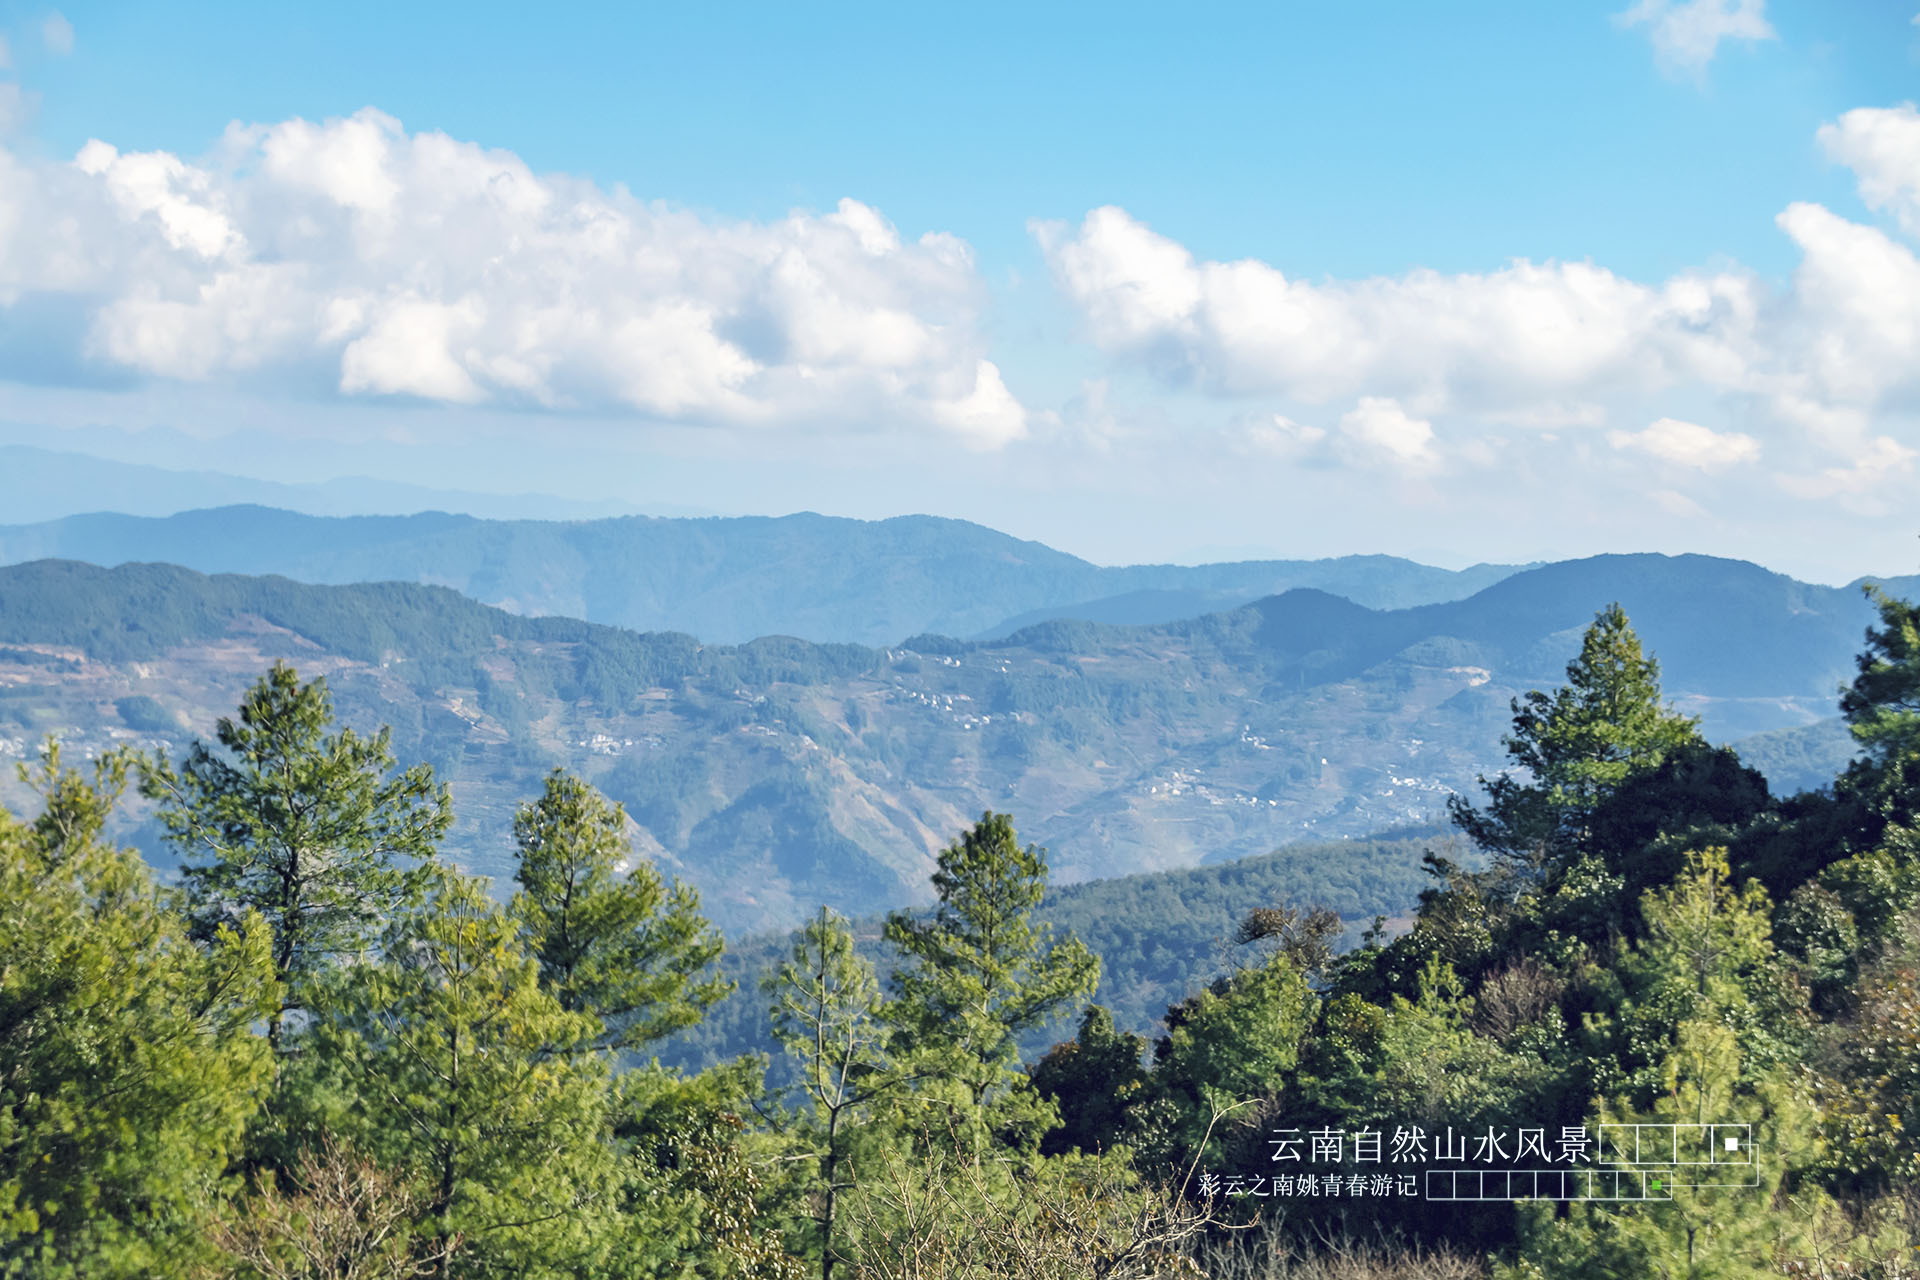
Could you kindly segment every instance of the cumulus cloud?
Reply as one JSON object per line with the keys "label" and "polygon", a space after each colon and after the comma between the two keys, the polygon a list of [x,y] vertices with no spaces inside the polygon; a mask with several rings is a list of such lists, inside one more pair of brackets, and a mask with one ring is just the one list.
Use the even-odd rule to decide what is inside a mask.
{"label": "cumulus cloud", "polygon": [[1862,199],[1874,210],[1891,213],[1908,234],[1920,233],[1920,112],[1911,101],[1891,108],[1862,108],[1845,112],[1838,121],[1822,126],[1817,137],[1827,156],[1855,171]]}
{"label": "cumulus cloud", "polygon": [[[1126,366],[1224,398],[1262,397],[1312,405],[1391,400],[1413,421],[1447,421],[1449,460],[1473,463],[1478,429],[1592,429],[1626,421],[1655,425],[1612,435],[1613,444],[1683,466],[1711,469],[1757,458],[1765,431],[1782,431],[1813,457],[1798,469],[1824,479],[1788,486],[1793,493],[1842,498],[1896,482],[1898,457],[1883,451],[1920,413],[1920,258],[1907,239],[1920,237],[1920,111],[1910,106],[1849,112],[1820,134],[1828,153],[1856,169],[1864,199],[1894,215],[1905,236],[1851,221],[1816,203],[1794,203],[1775,219],[1801,256],[1785,289],[1734,265],[1648,283],[1623,277],[1598,264],[1515,261],[1489,272],[1444,274],[1428,270],[1360,280],[1302,280],[1262,260],[1206,261],[1116,206],[1094,209],[1077,226],[1038,222],[1032,227],[1059,286],[1098,347]],[[1358,410],[1347,444],[1372,440],[1374,456],[1431,466],[1440,452],[1433,439],[1366,429],[1367,415]],[[1713,399],[1763,431],[1753,436],[1680,422],[1667,405]],[[1301,451],[1297,438],[1267,428],[1268,452]],[[1309,456],[1352,459],[1360,454],[1322,441]],[[1791,465],[1795,449],[1767,449],[1775,466]],[[1391,437],[1408,445],[1399,456],[1383,443]]]}
{"label": "cumulus cloud", "polygon": [[1367,396],[1340,417],[1334,431],[1296,421],[1282,414],[1252,414],[1237,420],[1230,436],[1243,454],[1317,467],[1340,465],[1363,470],[1396,471],[1412,474],[1432,472],[1442,463],[1431,422],[1412,415],[1394,398]]}
{"label": "cumulus cloud", "polygon": [[986,354],[981,320],[985,294],[967,244],[941,232],[906,241],[879,212],[856,201],[767,223],[711,220],[566,176],[536,175],[515,155],[431,133],[409,133],[393,118],[369,109],[347,119],[231,128],[211,157],[194,162],[166,152],[127,153],[91,140],[70,165],[46,166],[0,150],[0,305],[30,294],[74,294],[93,305],[89,348],[96,359],[157,378],[196,379],[320,369],[348,396],[393,395],[460,405],[494,403],[631,412],[657,419],[738,426],[904,424],[989,449],[1025,434],[1028,416]]}
{"label": "cumulus cloud", "polygon": [[1670,74],[1700,76],[1711,62],[1723,40],[1736,39],[1752,42],[1776,38],[1777,34],[1765,17],[1765,0],[1640,0],[1615,18],[1622,26],[1646,26],[1659,65]]}
{"label": "cumulus cloud", "polygon": [[75,36],[73,25],[61,13],[55,11],[48,14],[41,24],[41,34],[46,49],[56,55],[68,55],[73,51]]}
{"label": "cumulus cloud", "polygon": [[1438,462],[1431,422],[1411,416],[1394,398],[1364,396],[1355,408],[1342,416],[1339,424],[1342,443],[1353,454],[1411,470],[1429,470]]}
{"label": "cumulus cloud", "polygon": [[1589,263],[1514,263],[1494,273],[1445,275],[1424,269],[1401,277],[1315,283],[1291,278],[1264,261],[1204,262],[1115,206],[1092,210],[1077,230],[1046,222],[1033,227],[1059,282],[1103,349],[1142,361],[1169,379],[1225,394],[1279,392],[1317,403],[1365,394],[1387,395],[1428,405],[1573,423],[1597,418],[1591,399],[1629,385],[1649,390],[1685,378],[1710,378],[1743,366],[1761,299],[1760,285],[1746,273],[1689,274],[1650,288]]}
{"label": "cumulus cloud", "polygon": [[1718,470],[1736,464],[1755,460],[1760,455],[1760,444],[1753,436],[1737,432],[1717,432],[1704,426],[1671,418],[1660,418],[1640,432],[1609,432],[1608,441],[1617,449],[1639,451],[1676,465],[1706,471]]}

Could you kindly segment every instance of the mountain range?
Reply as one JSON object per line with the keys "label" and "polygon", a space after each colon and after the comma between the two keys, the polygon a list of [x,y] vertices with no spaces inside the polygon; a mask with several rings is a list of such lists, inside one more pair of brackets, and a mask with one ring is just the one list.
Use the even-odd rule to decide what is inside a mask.
{"label": "mountain range", "polygon": [[[1298,589],[1198,618],[1146,626],[1055,619],[985,642],[926,635],[882,648],[766,637],[737,646],[506,612],[444,588],[401,583],[324,586],[147,564],[108,568],[46,560],[0,569],[0,751],[22,755],[40,733],[58,732],[86,752],[125,740],[177,749],[233,706],[244,686],[277,657],[327,678],[349,723],[392,726],[401,756],[431,760],[452,783],[460,816],[451,852],[473,868],[498,875],[509,865],[511,813],[554,764],[579,769],[628,807],[638,848],[700,888],[714,917],[730,931],[783,927],[823,900],[854,915],[923,899],[934,854],[985,808],[1014,813],[1024,836],[1048,846],[1064,882],[1239,859],[1307,838],[1358,836],[1433,816],[1448,795],[1501,766],[1511,697],[1556,682],[1596,609],[1618,599],[1665,668],[1666,691],[1719,741],[1774,731],[1761,745],[1802,784],[1846,749],[1830,720],[1871,612],[1859,591],[1805,584],[1740,561],[1635,554],[1564,562],[1513,573],[1462,600],[1377,610],[1320,590]],[[1920,579],[1887,584],[1909,595]]]}
{"label": "mountain range", "polygon": [[572,500],[534,493],[506,494],[451,490],[365,477],[343,477],[322,481],[288,483],[207,470],[189,470],[109,459],[82,452],[0,442],[0,508],[14,522],[44,522],[75,514],[107,510],[130,515],[157,517],[190,510],[237,504],[255,504],[316,515],[337,516],[441,510],[499,519],[580,519],[621,515],[708,516],[712,511],[670,504]]}
{"label": "mountain range", "polygon": [[1482,565],[1455,572],[1388,556],[1352,556],[1326,560],[1106,567],[969,522],[924,516],[865,521],[803,513],[781,517],[621,518],[576,521],[490,520],[441,512],[396,516],[322,517],[258,506],[234,506],[151,517],[90,513],[37,524],[0,527],[0,564],[61,557],[105,565],[159,560],[210,573],[280,574],[323,585],[397,580],[442,585],[515,613],[574,617],[640,631],[677,630],[717,643],[739,643],[769,635],[885,646],[919,633],[996,636],[1057,616],[1136,624],[1171,621],[1240,605],[1296,587],[1318,587],[1372,607],[1393,608],[1465,597],[1513,572],[1513,566]]}

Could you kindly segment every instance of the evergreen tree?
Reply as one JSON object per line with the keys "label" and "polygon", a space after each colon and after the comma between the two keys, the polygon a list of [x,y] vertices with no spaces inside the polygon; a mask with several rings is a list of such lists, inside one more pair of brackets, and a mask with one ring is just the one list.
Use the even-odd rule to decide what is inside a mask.
{"label": "evergreen tree", "polygon": [[590,1015],[566,1011],[541,983],[538,963],[521,948],[513,920],[488,900],[480,881],[447,874],[424,901],[391,924],[384,938],[381,959],[342,970],[320,989],[314,1031],[317,1050],[300,1068],[314,1110],[305,1127],[337,1132],[385,1168],[404,1171],[421,1190],[418,1230],[446,1259],[446,1274],[578,1275],[603,1264],[618,1227],[588,1210],[610,1198],[616,1176],[609,1132],[609,1075],[605,1056],[569,1052],[594,1037],[599,1026]]}
{"label": "evergreen tree", "polygon": [[[1285,953],[1273,951],[1259,968],[1241,969],[1167,1011],[1168,1034],[1155,1044],[1154,1090],[1176,1108],[1168,1148],[1154,1153],[1183,1161],[1192,1156],[1217,1115],[1248,1102],[1262,1103],[1235,1116],[1240,1125],[1256,1125],[1271,1114],[1271,1104],[1284,1087],[1299,1059],[1301,1043],[1313,1023],[1318,1004],[1303,973]],[[1215,1151],[1228,1134],[1215,1133]]]}
{"label": "evergreen tree", "polygon": [[513,827],[518,851],[517,881],[521,888],[512,905],[525,947],[539,960],[542,979],[564,1009],[598,1018],[603,1030],[589,1042],[595,1048],[631,1049],[694,1025],[733,985],[708,971],[723,949],[723,941],[700,914],[697,892],[676,882],[668,885],[649,862],[635,857],[627,836],[625,812],[580,778],[557,769],[548,776],[541,798],[520,808]]}
{"label": "evergreen tree", "polygon": [[250,912],[217,929],[202,949],[137,856],[102,840],[107,815],[126,780],[126,761],[117,755],[101,762],[91,783],[62,764],[57,748],[49,746],[37,771],[20,776],[43,796],[44,809],[30,826],[0,812],[0,1275],[88,1280],[176,1275],[199,1253],[201,1229],[267,1079],[270,1056],[249,1025],[276,1007],[265,922]]}
{"label": "evergreen tree", "polygon": [[1629,997],[1620,1015],[1625,1063],[1656,1072],[1681,1025],[1704,1019],[1732,1029],[1740,1035],[1743,1059],[1756,1071],[1785,1063],[1799,1052],[1805,1033],[1804,1011],[1796,1005],[1799,989],[1782,981],[1786,973],[1776,962],[1771,936],[1771,905],[1763,888],[1752,880],[1737,889],[1732,882],[1725,850],[1717,847],[1688,853],[1686,873],[1670,885],[1646,892],[1642,901],[1645,935],[1621,967]]}
{"label": "evergreen tree", "polygon": [[811,1113],[795,1128],[800,1153],[814,1171],[806,1183],[816,1205],[821,1280],[831,1280],[840,1251],[836,1228],[840,1198],[853,1186],[849,1165],[856,1127],[866,1121],[874,1104],[906,1083],[887,1051],[878,983],[871,966],[857,954],[852,934],[844,919],[824,908],[802,930],[789,959],[763,981],[771,1000],[772,1033],[799,1066],[798,1087]]}
{"label": "evergreen tree", "polygon": [[1149,1077],[1142,1060],[1148,1042],[1139,1034],[1117,1031],[1111,1013],[1099,1005],[1090,1005],[1085,1011],[1075,1039],[1055,1046],[1029,1070],[1035,1090],[1055,1103],[1061,1116],[1060,1125],[1045,1136],[1040,1151],[1052,1155],[1077,1150],[1096,1155],[1126,1138],[1130,1108],[1144,1100]]}
{"label": "evergreen tree", "polygon": [[1019,844],[1010,817],[988,812],[940,855],[933,880],[938,904],[928,919],[901,911],[889,915],[884,934],[905,961],[892,975],[896,998],[888,1008],[904,1044],[921,1053],[930,1070],[963,1083],[972,1106],[978,1110],[996,1087],[1009,1083],[1017,1036],[1092,994],[1098,982],[1099,960],[1076,938],[1053,942],[1051,927],[1033,920],[1044,897],[1048,872],[1043,850]]}
{"label": "evergreen tree", "polygon": [[[1621,1010],[1628,1048],[1652,1060],[1631,1078],[1630,1093],[1595,1107],[1597,1126],[1671,1125],[1678,1154],[1701,1165],[1642,1170],[1666,1183],[1655,1203],[1578,1207],[1558,1223],[1536,1211],[1524,1216],[1521,1274],[1578,1277],[1640,1274],[1702,1280],[1779,1274],[1779,1264],[1809,1249],[1809,1227],[1829,1214],[1825,1197],[1795,1174],[1811,1166],[1817,1154],[1816,1114],[1764,1011],[1768,992],[1781,986],[1769,935],[1767,895],[1752,882],[1736,892],[1729,884],[1724,850],[1710,849],[1691,854],[1682,878],[1643,897],[1646,931],[1626,966],[1632,997]],[[1595,1128],[1611,1138],[1595,1155],[1604,1167],[1630,1167],[1638,1154],[1624,1148],[1632,1129]],[[1728,1154],[1710,1125],[1751,1125],[1737,1137],[1748,1146]]]}
{"label": "evergreen tree", "polygon": [[364,955],[384,923],[416,896],[425,883],[421,870],[404,864],[429,859],[452,821],[448,794],[425,764],[396,773],[388,729],[366,739],[347,728],[333,730],[333,706],[323,678],[302,685],[294,669],[279,662],[247,692],[235,718],[221,718],[216,733],[218,749],[197,741],[177,769],[163,758],[145,762],[143,789],[161,804],[157,815],[182,857],[182,875],[198,937],[211,937],[224,924],[255,910],[272,929],[272,960],[282,1002],[267,1018],[267,1037],[277,1054],[286,1051],[283,1032],[287,1015],[306,1008],[313,976],[342,959]]}
{"label": "evergreen tree", "polygon": [[1583,636],[1580,654],[1567,666],[1567,682],[1551,694],[1536,690],[1513,702],[1513,732],[1503,739],[1513,769],[1524,772],[1525,781],[1511,772],[1479,779],[1490,800],[1481,810],[1459,797],[1450,798],[1449,811],[1456,825],[1513,872],[1534,879],[1570,864],[1585,847],[1594,812],[1630,776],[1658,765],[1671,750],[1700,742],[1696,721],[1661,704],[1657,662],[1646,655],[1623,610],[1615,603],[1602,610]]}
{"label": "evergreen tree", "polygon": [[1843,790],[1867,810],[1854,847],[1872,847],[1887,824],[1915,825],[1920,816],[1920,606],[1897,599],[1870,585],[1867,592],[1878,610],[1880,626],[1868,629],[1865,648],[1857,658],[1857,677],[1843,693],[1840,708],[1860,746],[1863,753],[1842,779]]}

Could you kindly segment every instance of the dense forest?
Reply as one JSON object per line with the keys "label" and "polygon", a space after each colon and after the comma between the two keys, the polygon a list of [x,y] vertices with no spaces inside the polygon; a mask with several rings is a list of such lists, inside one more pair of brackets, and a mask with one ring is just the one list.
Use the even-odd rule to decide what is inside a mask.
{"label": "dense forest", "polygon": [[[1035,912],[1036,922],[1083,941],[1102,961],[1094,1000],[1107,1010],[1117,1027],[1146,1034],[1157,1030],[1168,1007],[1181,1001],[1195,984],[1235,965],[1233,937],[1251,902],[1304,901],[1334,912],[1350,933],[1365,929],[1377,916],[1405,911],[1428,879],[1420,857],[1429,847],[1456,848],[1465,862],[1476,854],[1456,833],[1438,824],[1420,824],[1362,839],[1300,842],[1268,854],[1206,866],[1051,886]],[[776,971],[791,950],[791,938],[784,931],[731,938],[718,964],[736,988],[709,1009],[701,1021],[658,1045],[661,1061],[688,1068],[708,1067],[748,1050],[767,1052],[775,1075],[789,1069],[768,1024],[758,986],[761,975]],[[856,950],[878,969],[890,956],[883,915],[849,920]],[[1021,1054],[1031,1059],[1073,1032],[1077,1008],[1029,1029],[1018,1038]]]}
{"label": "dense forest", "polygon": [[[326,685],[276,665],[213,736],[180,755],[115,751],[77,769],[50,743],[29,775],[39,811],[0,819],[0,1275],[27,1277],[1137,1277],[1578,1277],[1913,1276],[1920,1243],[1920,608],[1883,595],[1840,707],[1859,752],[1827,787],[1786,797],[1662,697],[1658,670],[1617,605],[1599,612],[1560,686],[1514,700],[1507,768],[1449,807],[1466,856],[1433,848],[1412,918],[1339,947],[1342,910],[1270,880],[1250,880],[1225,945],[1146,1037],[1095,1003],[1104,961],[1066,914],[1049,909],[1048,862],[1003,813],[985,813],[939,855],[930,909],[894,912],[863,947],[848,921],[822,909],[748,991],[785,1066],[748,1054],[697,1070],[662,1065],[657,1052],[729,997],[722,942],[693,893],[632,854],[625,814],[579,777],[557,769],[517,813],[510,886],[458,874],[438,853],[453,813],[433,769],[396,760],[391,739],[339,727]],[[179,859],[176,885],[104,837],[112,806],[134,789],[148,798]],[[1033,1030],[1067,1019],[1076,1034],[1036,1056],[1020,1051]]]}

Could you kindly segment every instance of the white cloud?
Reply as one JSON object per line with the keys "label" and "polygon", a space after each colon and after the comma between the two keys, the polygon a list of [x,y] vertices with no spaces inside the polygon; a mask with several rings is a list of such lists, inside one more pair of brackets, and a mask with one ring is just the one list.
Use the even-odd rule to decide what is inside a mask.
{"label": "white cloud", "polygon": [[1640,0],[1615,18],[1623,26],[1647,25],[1657,61],[1668,74],[1700,76],[1714,57],[1722,40],[1737,39],[1751,42],[1777,38],[1777,34],[1765,17],[1765,0]]}
{"label": "white cloud", "polygon": [[1710,471],[1757,459],[1761,446],[1753,436],[1737,432],[1717,432],[1704,426],[1671,418],[1660,418],[1638,433],[1615,431],[1609,433],[1608,440],[1616,449],[1640,451],[1678,466]]}
{"label": "white cloud", "polygon": [[1828,468],[1807,474],[1790,474],[1779,477],[1782,488],[1797,496],[1812,499],[1838,498],[1867,499],[1866,505],[1869,510],[1885,510],[1876,494],[1891,482],[1903,482],[1912,472],[1916,451],[1888,437],[1880,436],[1866,442],[1848,465]]}
{"label": "white cloud", "polygon": [[207,259],[219,259],[243,247],[241,238],[220,206],[224,203],[212,194],[210,174],[186,165],[167,152],[122,154],[106,143],[91,139],[77,154],[74,165],[87,175],[99,178],[125,217],[135,221],[152,213],[169,245]]}
{"label": "white cloud", "polygon": [[1835,122],[1820,127],[1817,137],[1828,157],[1851,168],[1857,176],[1860,194],[1871,209],[1892,213],[1908,234],[1920,234],[1920,111],[1910,102],[1889,108],[1862,108],[1848,111]]}
{"label": "white cloud", "polygon": [[1431,423],[1408,414],[1396,399],[1384,397],[1363,397],[1355,408],[1342,416],[1339,423],[1342,446],[1350,457],[1383,462],[1411,470],[1429,470],[1439,462]]}
{"label": "white cloud", "polygon": [[939,232],[906,242],[878,211],[849,199],[827,214],[797,212],[771,224],[711,220],[566,176],[536,175],[516,156],[432,133],[408,134],[395,119],[369,109],[347,119],[231,128],[211,158],[194,163],[167,152],[127,153],[91,140],[69,166],[43,165],[0,149],[0,306],[35,292],[74,295],[94,308],[89,347],[95,358],[157,378],[194,379],[328,370],[343,396],[401,395],[454,404],[500,403],[630,412],[678,421],[750,427],[797,423],[849,428],[886,423],[932,430],[987,449],[1024,435],[1028,417],[985,352],[982,286],[967,244]]}
{"label": "white cloud", "polygon": [[37,96],[24,90],[19,83],[12,81],[0,81],[0,136],[11,134],[21,130],[34,113]]}
{"label": "white cloud", "polygon": [[[1397,402],[1411,420],[1446,421],[1447,462],[1474,465],[1485,455],[1475,435],[1507,428],[1550,430],[1660,421],[1612,440],[1681,466],[1720,467],[1760,455],[1763,441],[1774,466],[1825,478],[1790,488],[1837,497],[1897,481],[1899,470],[1874,451],[1911,433],[1920,401],[1920,257],[1906,240],[1810,203],[1795,203],[1775,220],[1801,253],[1787,288],[1773,288],[1739,266],[1684,272],[1651,284],[1627,279],[1597,264],[1517,261],[1490,272],[1446,274],[1425,270],[1362,280],[1300,280],[1261,260],[1204,261],[1115,206],[1092,210],[1077,227],[1045,222],[1032,227],[1062,291],[1095,343],[1120,364],[1216,396],[1314,404],[1371,399]],[[1820,134],[1831,155],[1855,168],[1865,199],[1894,213],[1910,237],[1920,238],[1920,110],[1903,107],[1849,113]],[[1754,434],[1709,433],[1671,418],[1670,404],[1718,400],[1753,424]],[[1268,453],[1299,446],[1292,438],[1269,439]],[[1355,456],[1328,446],[1309,457]],[[1432,441],[1418,452],[1432,466]]]}
{"label": "white cloud", "polygon": [[1780,214],[1777,222],[1803,252],[1773,338],[1770,366],[1758,382],[1781,395],[1830,409],[1829,422],[1840,423],[1852,412],[1869,411],[1897,392],[1912,392],[1919,369],[1912,356],[1920,342],[1920,261],[1911,250],[1877,229],[1853,223],[1816,204],[1796,203]]}
{"label": "white cloud", "polygon": [[1760,287],[1747,273],[1690,274],[1650,288],[1589,263],[1515,263],[1492,273],[1447,275],[1421,269],[1402,277],[1317,283],[1295,280],[1262,261],[1197,262],[1186,249],[1112,206],[1091,211],[1075,232],[1057,223],[1033,228],[1061,286],[1083,314],[1095,342],[1111,353],[1144,362],[1167,379],[1226,394],[1281,393],[1318,403],[1372,393],[1417,402],[1426,410],[1452,409],[1557,422],[1595,421],[1592,399],[1627,386],[1654,389],[1687,378],[1713,378],[1743,367],[1761,299]]}
{"label": "white cloud", "polygon": [[75,36],[72,24],[57,10],[48,14],[41,24],[41,33],[44,44],[48,51],[57,55],[68,55],[73,51]]}

